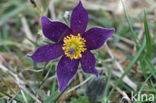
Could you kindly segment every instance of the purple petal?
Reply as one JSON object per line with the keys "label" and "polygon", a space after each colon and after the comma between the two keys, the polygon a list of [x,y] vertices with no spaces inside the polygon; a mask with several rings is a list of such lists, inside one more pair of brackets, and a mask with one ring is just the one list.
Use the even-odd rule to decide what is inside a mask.
{"label": "purple petal", "polygon": [[98,72],[95,67],[96,60],[93,54],[89,51],[85,51],[83,54],[83,56],[80,60],[82,67],[83,71],[87,73],[91,73],[96,75],[98,78]]}
{"label": "purple petal", "polygon": [[72,32],[71,31],[67,25],[58,21],[52,21],[45,16],[42,16],[41,20],[43,33],[47,38],[55,42],[59,42],[58,41],[61,37],[63,35],[68,35]]}
{"label": "purple petal", "polygon": [[61,92],[66,88],[68,83],[76,73],[78,68],[79,60],[74,60],[76,59],[71,60],[70,58],[63,56],[59,62],[57,68],[57,75],[59,83],[59,89]]}
{"label": "purple petal", "polygon": [[37,49],[33,55],[29,57],[31,57],[35,62],[46,62],[56,58],[62,55],[64,52],[62,49],[62,44],[48,44],[50,45],[45,45]]}
{"label": "purple petal", "polygon": [[72,13],[70,22],[71,28],[75,36],[76,35],[79,33],[82,34],[85,32],[88,22],[88,14],[86,10],[84,8],[81,2],[81,0],[79,2],[79,3],[74,9]]}
{"label": "purple petal", "polygon": [[90,29],[85,33],[84,34],[84,38],[86,41],[86,46],[88,50],[91,50],[99,48],[103,45],[107,38],[109,38],[114,33],[114,29],[110,29],[98,27],[95,27]]}

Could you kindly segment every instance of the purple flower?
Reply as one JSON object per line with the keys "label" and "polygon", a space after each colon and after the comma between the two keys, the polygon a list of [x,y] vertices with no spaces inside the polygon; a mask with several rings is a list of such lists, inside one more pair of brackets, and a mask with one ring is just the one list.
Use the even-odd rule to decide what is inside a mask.
{"label": "purple flower", "polygon": [[69,27],[65,24],[58,21],[52,21],[43,15],[41,19],[42,24],[43,34],[49,39],[55,42],[55,44],[48,44],[41,47],[36,50],[33,55],[29,56],[36,62],[46,62],[56,58],[62,55],[62,57],[57,66],[57,76],[59,83],[59,90],[62,91],[65,89],[68,83],[76,73],[78,69],[79,61],[81,64],[82,68],[84,72],[89,73],[96,74],[94,75],[98,76],[98,72],[95,67],[95,65],[96,61],[94,55],[89,51],[92,50],[97,49],[101,47],[103,45],[107,38],[109,38],[114,33],[114,29],[108,29],[100,27],[94,27],[86,31],[85,32],[88,22],[88,14],[84,8],[80,0],[79,3],[74,9],[71,16],[70,23],[70,27]]}

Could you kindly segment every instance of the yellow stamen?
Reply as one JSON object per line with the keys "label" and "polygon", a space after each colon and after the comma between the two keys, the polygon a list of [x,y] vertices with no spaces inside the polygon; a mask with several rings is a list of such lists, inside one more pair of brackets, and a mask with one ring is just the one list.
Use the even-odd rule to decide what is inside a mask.
{"label": "yellow stamen", "polygon": [[75,36],[71,34],[69,35],[71,36],[64,37],[64,43],[62,48],[65,52],[65,55],[71,59],[78,59],[82,57],[82,54],[86,49],[87,51],[86,46],[85,44],[86,40],[83,40],[85,39],[81,37],[79,33],[77,36]]}

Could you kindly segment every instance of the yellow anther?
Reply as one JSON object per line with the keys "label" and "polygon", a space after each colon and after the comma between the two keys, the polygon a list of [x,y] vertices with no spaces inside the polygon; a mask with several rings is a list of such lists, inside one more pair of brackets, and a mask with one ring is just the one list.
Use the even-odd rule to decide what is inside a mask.
{"label": "yellow anther", "polygon": [[64,51],[66,56],[70,58],[71,59],[78,59],[82,57],[82,53],[86,50],[87,50],[86,45],[85,44],[86,40],[83,40],[85,39],[81,37],[79,33],[77,36],[70,34],[70,36],[64,37],[64,43],[62,48]]}

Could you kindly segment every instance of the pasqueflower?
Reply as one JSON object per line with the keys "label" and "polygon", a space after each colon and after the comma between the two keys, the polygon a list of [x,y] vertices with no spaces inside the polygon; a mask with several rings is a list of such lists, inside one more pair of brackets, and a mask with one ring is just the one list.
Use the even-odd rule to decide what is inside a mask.
{"label": "pasqueflower", "polygon": [[98,49],[99,48],[103,45],[107,38],[109,38],[114,33],[114,29],[110,29],[99,27],[94,27],[86,31],[85,32],[88,22],[88,14],[84,8],[80,0],[78,4],[74,9],[71,16],[70,21],[70,27],[63,23],[58,21],[52,21],[45,16],[42,16],[41,20],[43,33],[45,37],[54,42],[56,43],[52,44],[48,44],[41,47],[36,50],[30,57],[36,62],[46,62],[54,59],[60,56],[62,56],[57,66],[57,76],[59,83],[59,90],[62,91],[65,89],[68,84],[68,83],[76,73],[77,72],[79,63],[80,63],[84,72],[89,73],[96,74],[94,75],[98,76],[98,72],[95,67],[96,60],[94,56],[91,52],[90,50]]}

